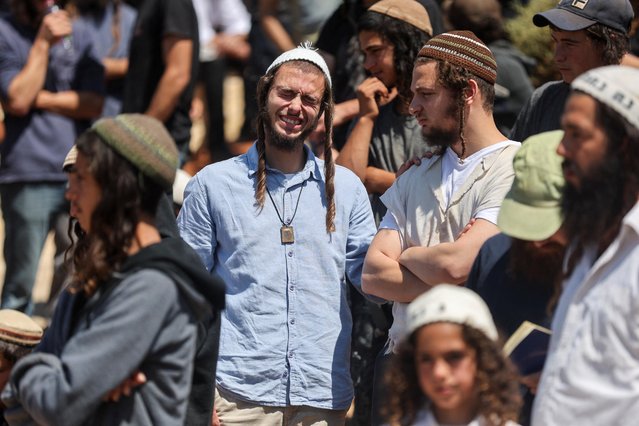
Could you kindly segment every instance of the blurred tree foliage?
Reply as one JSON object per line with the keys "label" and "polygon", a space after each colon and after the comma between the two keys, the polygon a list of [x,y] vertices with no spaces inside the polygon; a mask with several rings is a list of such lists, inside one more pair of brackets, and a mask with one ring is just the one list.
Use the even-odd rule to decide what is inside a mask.
{"label": "blurred tree foliage", "polygon": [[537,87],[548,81],[560,79],[560,75],[556,70],[553,63],[553,43],[548,27],[539,28],[533,24],[532,19],[536,13],[553,8],[557,5],[557,0],[530,0],[526,5],[522,5],[519,0],[514,4],[515,16],[507,21],[505,25],[507,31],[513,44],[524,53],[532,57],[537,61],[537,65],[531,76],[532,83]]}

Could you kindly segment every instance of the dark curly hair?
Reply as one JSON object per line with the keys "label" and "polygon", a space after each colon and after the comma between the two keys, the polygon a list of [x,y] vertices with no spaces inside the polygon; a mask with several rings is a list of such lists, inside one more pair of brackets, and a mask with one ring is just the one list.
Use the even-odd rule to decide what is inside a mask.
{"label": "dark curly hair", "polygon": [[[501,345],[491,340],[482,332],[468,325],[461,325],[463,341],[475,351],[477,368],[476,385],[479,392],[479,415],[482,415],[490,426],[503,426],[508,421],[517,421],[522,402],[519,391],[518,378],[515,368],[507,357],[502,353]],[[391,426],[412,425],[419,411],[427,402],[427,397],[422,393],[418,380],[415,358],[416,344],[416,336],[421,327],[411,335],[408,340],[401,344],[399,350],[385,376],[384,380],[387,390],[388,404],[384,407],[382,413]]]}
{"label": "dark curly hair", "polygon": [[594,45],[602,52],[603,65],[619,65],[623,57],[630,50],[630,41],[628,35],[599,23],[598,23],[591,26],[586,29],[586,35],[592,40]]}
{"label": "dark curly hair", "polygon": [[[256,120],[256,127],[258,138],[256,145],[258,156],[258,162],[257,179],[255,193],[256,204],[260,209],[264,207],[266,188],[266,169],[265,140],[267,132],[269,117],[267,102],[269,93],[278,70],[283,66],[296,66],[306,73],[318,73],[323,75],[320,69],[311,62],[301,61],[290,61],[273,68],[258,81],[257,92],[258,114]],[[324,121],[326,132],[324,143],[324,160],[326,203],[327,207],[326,218],[326,229],[329,234],[335,230],[334,221],[335,216],[334,189],[334,180],[335,168],[332,151],[332,128],[334,109],[333,91],[328,81],[325,77],[325,86],[318,117],[324,113]]]}
{"label": "dark curly hair", "polygon": [[358,22],[358,33],[362,31],[369,31],[377,33],[384,40],[394,46],[394,53],[393,57],[395,73],[397,77],[397,84],[398,94],[400,101],[408,105],[412,98],[412,93],[410,88],[412,72],[415,59],[421,47],[432,37],[425,32],[405,22],[377,12],[367,11],[360,18]]}
{"label": "dark curly hair", "polygon": [[91,229],[80,237],[73,247],[73,263],[75,270],[69,288],[72,292],[82,291],[88,296],[92,295],[98,287],[108,281],[114,272],[118,271],[128,256],[127,251],[133,241],[137,224],[141,221],[141,214],[155,215],[163,190],[160,186],[140,172],[135,166],[105,143],[94,130],[89,130],[82,134],[76,141],[78,153],[86,157],[89,163],[89,170],[102,190],[102,196],[91,216]]}

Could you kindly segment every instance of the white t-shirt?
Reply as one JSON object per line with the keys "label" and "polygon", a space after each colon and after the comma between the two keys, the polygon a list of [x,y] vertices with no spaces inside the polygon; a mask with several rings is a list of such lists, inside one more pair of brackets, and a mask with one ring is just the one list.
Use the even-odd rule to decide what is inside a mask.
{"label": "white t-shirt", "polygon": [[[508,145],[519,145],[521,143],[509,140],[507,140],[489,146],[478,151],[464,159],[464,161],[460,163],[458,156],[450,147],[446,149],[442,157],[442,193],[444,196],[444,203],[448,205],[452,196],[463,184],[474,170],[486,156]],[[475,219],[484,219],[496,225],[499,208],[489,208],[478,212]],[[391,229],[398,230],[399,228],[395,218],[387,212],[379,225],[379,229]]]}

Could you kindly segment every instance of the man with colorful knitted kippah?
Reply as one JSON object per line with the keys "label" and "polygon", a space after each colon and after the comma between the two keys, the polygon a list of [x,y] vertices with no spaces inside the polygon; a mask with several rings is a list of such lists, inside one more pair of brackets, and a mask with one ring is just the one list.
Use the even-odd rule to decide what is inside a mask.
{"label": "man with colorful knitted kippah", "polygon": [[581,74],[589,70],[600,66],[618,64],[629,50],[628,32],[634,15],[630,0],[561,0],[555,8],[534,15],[533,22],[538,27],[549,26],[555,47],[554,62],[561,75],[562,80],[549,82],[535,90],[529,100],[520,113],[510,135],[513,140],[522,141],[532,135],[548,131],[560,129],[560,118],[570,91],[570,83]]}
{"label": "man with colorful knitted kippah", "polygon": [[[317,52],[309,47],[298,47],[282,54],[273,62],[258,84],[258,140],[246,154],[205,167],[188,183],[178,223],[182,237],[195,248],[209,270],[220,275],[227,284],[226,308],[223,312],[217,372],[216,412],[222,424],[342,424],[353,397],[349,365],[352,320],[347,298],[347,277],[356,288],[360,288],[362,264],[375,228],[365,186],[351,171],[333,164],[331,132],[333,107],[331,79],[325,62]],[[324,146],[325,161],[318,159],[304,143],[315,128],[322,114],[327,131]]]}
{"label": "man with colorful knitted kippah", "polygon": [[[513,176],[512,159],[519,146],[500,133],[495,124],[492,113],[497,66],[490,51],[471,31],[454,31],[434,37],[419,52],[413,71],[411,112],[417,119],[428,142],[436,145],[434,156],[407,170],[381,198],[388,209],[366,257],[362,281],[364,291],[393,302],[394,322],[389,334],[389,352],[393,351],[398,340],[404,331],[406,306],[417,296],[440,283],[463,284],[482,243],[499,232],[496,224],[499,208],[512,183]],[[464,233],[464,226],[475,221]]]}

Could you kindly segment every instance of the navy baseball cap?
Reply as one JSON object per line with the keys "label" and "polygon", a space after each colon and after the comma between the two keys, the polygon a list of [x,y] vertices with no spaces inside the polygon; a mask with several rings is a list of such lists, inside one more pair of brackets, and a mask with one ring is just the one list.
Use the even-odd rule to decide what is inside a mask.
{"label": "navy baseball cap", "polygon": [[541,27],[552,25],[560,30],[569,31],[576,31],[584,29],[598,23],[621,32],[627,34],[630,28],[631,21],[634,17],[633,9],[629,0],[561,0],[555,8],[534,15],[533,22],[536,26]]}

